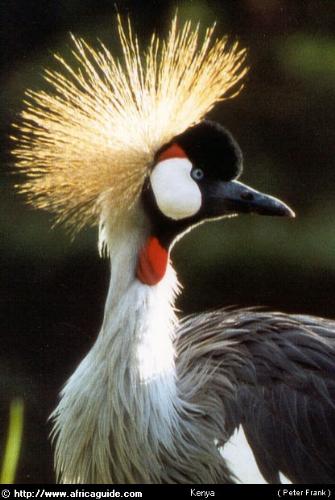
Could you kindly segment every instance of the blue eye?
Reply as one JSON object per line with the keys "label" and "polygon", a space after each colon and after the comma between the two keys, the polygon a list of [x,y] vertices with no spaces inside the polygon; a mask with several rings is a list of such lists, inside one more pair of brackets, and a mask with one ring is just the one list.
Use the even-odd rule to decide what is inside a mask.
{"label": "blue eye", "polygon": [[192,178],[197,181],[202,180],[204,176],[204,173],[202,169],[200,168],[194,168],[193,170],[192,168],[191,174]]}

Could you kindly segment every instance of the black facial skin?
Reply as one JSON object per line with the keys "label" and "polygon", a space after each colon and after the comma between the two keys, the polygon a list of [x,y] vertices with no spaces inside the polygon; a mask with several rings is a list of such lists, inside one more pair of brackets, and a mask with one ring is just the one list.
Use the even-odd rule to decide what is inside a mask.
{"label": "black facial skin", "polygon": [[164,150],[168,148],[171,144],[176,143],[184,150],[194,167],[200,168],[204,171],[206,179],[228,181],[238,178],[242,172],[242,164],[243,158],[241,149],[229,131],[219,124],[215,122],[206,120],[188,129],[184,132],[176,137],[169,143],[163,146],[158,152],[156,158]]}
{"label": "black facial skin", "polygon": [[[203,203],[198,213],[191,217],[176,221],[164,216],[158,207],[148,179],[143,189],[142,196],[143,205],[152,223],[152,235],[156,236],[164,247],[168,249],[176,236],[205,219],[218,216],[213,196],[217,189],[218,182],[222,181],[227,182],[238,177],[242,171],[242,153],[237,143],[229,132],[218,123],[210,121],[204,121],[174,138],[171,142],[165,145],[157,152],[156,157],[172,144],[177,143],[185,152],[193,166],[192,170],[201,169],[204,175],[202,179],[193,178],[198,184],[202,193]],[[207,198],[210,203],[205,203]]]}
{"label": "black facial skin", "polygon": [[238,145],[230,133],[219,124],[209,121],[204,121],[180,134],[158,151],[156,155],[156,163],[159,159],[159,155],[173,144],[178,144],[184,151],[193,166],[191,176],[198,185],[201,192],[202,202],[200,209],[194,216],[176,221],[165,216],[158,207],[151,186],[150,179],[145,183],[142,193],[142,200],[144,208],[152,224],[151,234],[157,237],[161,244],[168,250],[177,236],[189,228],[207,219],[215,218],[231,214],[248,213],[258,213],[264,215],[273,215],[294,217],[294,212],[282,202],[268,195],[259,192],[235,180],[242,173],[242,153]]}

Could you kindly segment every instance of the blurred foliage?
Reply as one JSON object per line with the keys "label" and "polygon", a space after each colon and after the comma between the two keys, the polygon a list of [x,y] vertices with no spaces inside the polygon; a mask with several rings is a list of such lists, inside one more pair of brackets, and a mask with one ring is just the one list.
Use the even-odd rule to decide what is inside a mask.
{"label": "blurred foliage", "polygon": [[0,484],[11,484],[14,482],[21,448],[22,435],[23,429],[24,407],[22,400],[17,399],[12,401],[10,408],[9,423],[6,446],[3,458],[3,462],[2,469],[0,473]]}
{"label": "blurred foliage", "polygon": [[[283,199],[297,212],[296,220],[244,217],[203,225],[187,235],[173,251],[173,258],[185,291],[178,304],[183,313],[228,305],[259,305],[292,311],[334,316],[335,304],[335,234],[333,218],[335,175],[334,79],[335,75],[335,2],[331,0],[153,0],[147,1],[123,0],[116,2],[118,11],[131,18],[142,42],[146,43],[152,31],[164,34],[177,7],[181,19],[190,18],[204,27],[216,20],[218,36],[227,33],[233,42],[237,37],[248,50],[249,73],[244,90],[238,98],[219,104],[210,115],[231,130],[244,151],[245,171],[241,180]],[[0,119],[2,176],[0,186],[0,310],[2,347],[0,361],[0,415],[5,423],[9,403],[15,397],[24,398],[26,435],[18,472],[18,482],[54,482],[47,418],[55,406],[58,393],[63,383],[92,344],[101,322],[108,279],[108,261],[98,259],[96,245],[96,229],[84,232],[72,243],[62,228],[50,229],[51,219],[48,214],[32,210],[15,194],[14,185],[19,179],[14,175],[10,147],[11,123],[18,120],[25,89],[45,87],[42,76],[43,68],[55,65],[52,53],[70,54],[70,32],[83,36],[93,43],[96,37],[118,50],[115,41],[115,1],[67,0],[36,2],[29,0],[11,0],[1,12],[1,70]],[[6,441],[6,425],[1,425],[0,445]]]}
{"label": "blurred foliage", "polygon": [[278,46],[279,57],[284,67],[284,71],[287,71],[291,76],[305,80],[307,84],[315,85],[316,81],[318,82],[318,88],[321,92],[324,87],[328,87],[334,88],[335,80],[335,39],[328,37],[321,37],[317,38],[300,33],[290,36],[285,40],[281,40]]}

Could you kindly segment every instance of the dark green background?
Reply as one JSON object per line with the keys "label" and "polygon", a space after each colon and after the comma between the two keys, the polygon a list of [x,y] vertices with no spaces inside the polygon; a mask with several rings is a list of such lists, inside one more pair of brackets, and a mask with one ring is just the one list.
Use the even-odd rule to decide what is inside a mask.
{"label": "dark green background", "polygon": [[[242,180],[283,199],[297,211],[296,221],[252,216],[204,225],[187,236],[173,251],[173,258],[185,291],[177,306],[186,313],[230,305],[260,305],[282,310],[335,317],[335,231],[334,208],[335,172],[334,168],[335,144],[335,2],[331,0],[269,0],[151,1],[117,1],[119,12],[129,15],[144,44],[154,28],[164,34],[177,5],[181,18],[200,20],[205,25],[217,20],[217,34],[227,33],[248,48],[248,62],[251,67],[243,93],[235,99],[218,105],[210,115],[231,130],[243,149],[245,169]],[[50,216],[25,207],[14,192],[9,140],[10,124],[17,119],[26,87],[41,88],[44,84],[40,76],[43,66],[53,66],[52,52],[67,53],[70,42],[69,32],[82,35],[92,42],[98,37],[111,47],[115,42],[115,1],[79,0],[4,0],[0,6],[1,26],[1,89],[0,274],[0,355],[0,408],[1,424],[0,457],[3,447],[9,401],[17,394],[24,398],[26,409],[24,441],[18,476],[18,482],[53,482],[51,450],[47,437],[50,428],[45,421],[56,404],[58,391],[93,342],[101,322],[108,280],[108,262],[99,259],[96,247],[96,234],[94,230],[83,232],[72,244],[61,227],[50,231]]]}

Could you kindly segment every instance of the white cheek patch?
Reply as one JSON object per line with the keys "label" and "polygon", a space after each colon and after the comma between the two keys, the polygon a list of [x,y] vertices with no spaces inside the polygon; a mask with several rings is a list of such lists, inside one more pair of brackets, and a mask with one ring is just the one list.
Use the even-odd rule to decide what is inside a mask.
{"label": "white cheek patch", "polygon": [[192,164],[187,158],[170,158],[157,163],[152,172],[150,177],[151,185],[158,207],[164,215],[174,220],[178,220],[195,215],[200,209],[202,201],[201,192],[197,184],[191,177]]}

